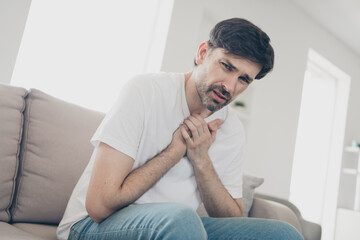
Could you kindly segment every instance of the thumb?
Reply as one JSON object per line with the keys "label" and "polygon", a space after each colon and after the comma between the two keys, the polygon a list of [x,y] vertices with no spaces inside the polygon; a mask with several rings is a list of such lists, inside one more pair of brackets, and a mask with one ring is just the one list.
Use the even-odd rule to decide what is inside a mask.
{"label": "thumb", "polygon": [[214,120],[209,123],[208,122],[208,127],[211,132],[217,131],[223,123],[223,120],[221,119],[216,119]]}

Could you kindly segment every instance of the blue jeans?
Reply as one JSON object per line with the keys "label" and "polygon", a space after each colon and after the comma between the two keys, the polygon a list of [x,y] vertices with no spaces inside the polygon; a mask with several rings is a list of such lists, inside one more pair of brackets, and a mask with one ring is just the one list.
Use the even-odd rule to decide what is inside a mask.
{"label": "blue jeans", "polygon": [[195,211],[188,207],[180,204],[172,203],[152,203],[154,204],[131,205],[116,212],[99,224],[95,223],[89,216],[73,225],[68,239],[72,240],[77,239],[124,239],[128,240],[139,239],[143,240],[152,239],[164,239],[168,240],[177,239],[185,240],[220,239],[253,240],[299,240],[303,239],[299,232],[289,224],[276,220],[249,218],[211,218],[207,217],[199,218]]}

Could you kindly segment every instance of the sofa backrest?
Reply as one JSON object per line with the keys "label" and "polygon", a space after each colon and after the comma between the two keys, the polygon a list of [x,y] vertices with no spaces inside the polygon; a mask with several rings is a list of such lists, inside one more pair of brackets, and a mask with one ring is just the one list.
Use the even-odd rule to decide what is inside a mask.
{"label": "sofa backrest", "polygon": [[[10,213],[11,222],[32,222],[58,224],[63,215],[69,198],[76,183],[89,160],[93,150],[90,139],[104,117],[103,113],[92,111],[58,99],[36,89],[31,89],[25,96],[25,105],[23,128],[19,128],[17,132],[22,131],[20,149],[20,154],[17,162],[15,191],[12,195]],[[24,108],[19,102],[18,111]],[[18,95],[23,96],[24,92],[19,91]],[[1,136],[1,141],[7,140]],[[4,181],[0,180],[1,186]],[[4,130],[0,129],[2,135]]]}
{"label": "sofa backrest", "polygon": [[24,99],[27,94],[27,89],[0,84],[0,221],[4,221],[6,222],[10,221],[10,209],[12,201],[14,197],[16,184],[15,184],[17,173],[17,167],[19,163],[20,143],[22,134],[23,118],[23,112],[25,108],[25,101]]}

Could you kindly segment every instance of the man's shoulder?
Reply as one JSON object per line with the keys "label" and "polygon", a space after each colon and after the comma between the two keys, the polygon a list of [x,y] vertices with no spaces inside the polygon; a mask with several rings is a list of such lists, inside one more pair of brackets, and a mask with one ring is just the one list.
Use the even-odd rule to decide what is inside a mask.
{"label": "man's shoulder", "polygon": [[120,96],[125,94],[126,95],[132,94],[148,108],[150,107],[154,107],[158,105],[163,107],[165,106],[172,106],[177,103],[184,93],[184,75],[177,73],[168,73],[162,72],[160,73],[149,73],[136,75],[127,82],[121,91]]}

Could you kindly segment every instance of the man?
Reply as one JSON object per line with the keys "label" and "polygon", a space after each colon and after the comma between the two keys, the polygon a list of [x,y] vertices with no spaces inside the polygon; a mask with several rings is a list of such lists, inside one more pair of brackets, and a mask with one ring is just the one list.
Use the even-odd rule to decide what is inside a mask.
{"label": "man", "polygon": [[[301,239],[299,233],[289,225],[278,221],[241,218],[243,214],[242,197],[242,149],[244,141],[244,134],[240,122],[227,104],[247,88],[252,81],[264,77],[273,67],[274,54],[269,42],[269,37],[257,27],[244,19],[235,18],[219,22],[211,32],[209,41],[202,43],[198,48],[193,71],[185,74],[169,73],[149,74],[137,76],[124,87],[115,105],[107,115],[92,138],[95,149],[88,165],[74,190],[69,202],[63,219],[58,228],[58,239],[231,239]],[[194,211],[202,201],[210,217],[200,219]]]}

